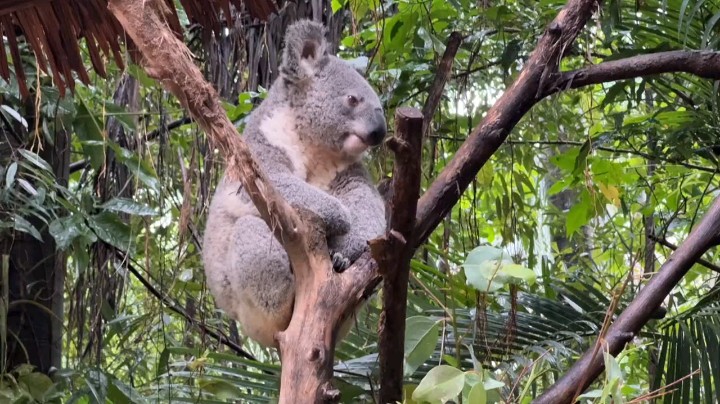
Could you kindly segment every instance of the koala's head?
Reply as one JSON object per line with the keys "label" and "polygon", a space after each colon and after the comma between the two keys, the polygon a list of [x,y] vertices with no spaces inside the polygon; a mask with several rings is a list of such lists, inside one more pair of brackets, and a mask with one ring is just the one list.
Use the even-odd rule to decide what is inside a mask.
{"label": "koala's head", "polygon": [[384,113],[378,96],[358,71],[348,63],[327,52],[328,45],[325,39],[325,29],[321,24],[306,20],[295,22],[287,29],[282,63],[280,67],[280,83],[296,116],[298,134],[303,141],[313,145],[338,154],[344,158],[357,159],[367,148],[380,144],[385,136],[387,129]]}

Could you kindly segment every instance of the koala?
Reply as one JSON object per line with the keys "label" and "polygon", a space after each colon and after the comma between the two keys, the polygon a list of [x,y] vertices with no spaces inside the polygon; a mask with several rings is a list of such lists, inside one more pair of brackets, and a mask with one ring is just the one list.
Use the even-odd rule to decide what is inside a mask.
{"label": "koala", "polygon": [[[383,234],[386,223],[384,201],[376,189],[361,161],[365,151],[381,143],[388,129],[379,97],[364,78],[348,63],[328,53],[324,27],[319,23],[303,20],[292,24],[286,32],[279,77],[271,86],[266,99],[250,114],[243,136],[255,159],[274,187],[293,207],[309,210],[322,219],[335,271],[344,269],[361,255],[369,240]],[[211,201],[204,237],[203,260],[208,286],[218,306],[239,322],[244,334],[266,347],[277,347],[274,334],[287,328],[292,315],[294,300],[294,278],[286,252],[261,217],[240,183],[222,178]],[[341,337],[350,329],[347,323]]]}

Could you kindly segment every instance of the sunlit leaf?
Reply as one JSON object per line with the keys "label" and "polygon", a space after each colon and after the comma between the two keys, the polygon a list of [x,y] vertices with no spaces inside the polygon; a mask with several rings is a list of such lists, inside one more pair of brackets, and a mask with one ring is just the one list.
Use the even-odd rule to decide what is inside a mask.
{"label": "sunlit leaf", "polygon": [[430,370],[414,391],[412,396],[413,400],[434,403],[444,403],[458,396],[462,391],[465,381],[465,375],[461,370],[445,365],[440,365]]}

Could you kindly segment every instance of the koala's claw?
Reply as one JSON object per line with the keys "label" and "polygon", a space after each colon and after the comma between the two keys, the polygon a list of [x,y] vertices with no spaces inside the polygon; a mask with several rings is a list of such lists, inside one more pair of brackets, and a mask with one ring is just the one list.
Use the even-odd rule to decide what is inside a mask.
{"label": "koala's claw", "polygon": [[341,272],[348,268],[351,263],[349,259],[342,254],[338,252],[331,252],[331,258],[333,266],[333,270],[337,272]]}

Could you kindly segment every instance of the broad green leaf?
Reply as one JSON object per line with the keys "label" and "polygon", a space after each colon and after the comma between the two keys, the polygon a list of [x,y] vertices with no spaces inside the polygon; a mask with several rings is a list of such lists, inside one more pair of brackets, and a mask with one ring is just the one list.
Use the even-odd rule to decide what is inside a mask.
{"label": "broad green leaf", "polygon": [[406,319],[406,325],[405,335],[404,372],[405,376],[409,376],[432,355],[436,347],[439,331],[439,324],[441,320],[422,316],[416,316]]}
{"label": "broad green leaf", "polygon": [[131,404],[141,404],[147,402],[146,400],[137,390],[130,386],[115,378],[112,378],[109,386],[108,387],[108,399],[115,404],[122,404],[126,403]]}
{"label": "broad green leaf", "polygon": [[333,13],[337,13],[340,9],[342,9],[347,2],[347,0],[332,0],[331,4],[331,8]]}
{"label": "broad green leaf", "polygon": [[120,220],[116,214],[106,211],[88,218],[89,225],[96,233],[99,238],[111,245],[123,250],[129,250],[131,243],[131,234],[129,226]]}
{"label": "broad green leaf", "polygon": [[140,204],[130,199],[124,198],[118,198],[116,197],[101,205],[100,208],[107,210],[125,213],[138,216],[152,216],[157,215],[157,211],[154,209],[142,204]]}
{"label": "broad green leaf", "polygon": [[588,223],[589,217],[587,213],[588,209],[588,199],[581,198],[576,204],[572,206],[567,215],[566,220],[566,235],[570,236],[583,226]]}
{"label": "broad green leaf", "polygon": [[475,404],[486,404],[487,400],[487,393],[483,384],[484,383],[476,383],[471,389],[468,395],[468,403]]}
{"label": "broad green leaf", "polygon": [[78,106],[78,112],[73,122],[75,132],[80,140],[85,155],[89,156],[92,167],[97,170],[103,165],[105,158],[105,144],[106,140],[103,134],[102,127],[98,120],[90,111],[82,100]]}
{"label": "broad green leaf", "polygon": [[503,264],[501,270],[502,274],[509,276],[509,277],[524,281],[530,285],[534,284],[536,279],[536,275],[534,271],[530,269],[519,264],[511,263],[507,264]]}
{"label": "broad green leaf", "polygon": [[486,377],[486,378],[483,383],[485,390],[489,391],[490,390],[498,389],[504,387],[505,387],[505,383],[502,382],[489,377]]}
{"label": "broad green leaf", "polygon": [[412,396],[413,400],[421,402],[440,403],[444,403],[457,397],[462,391],[465,381],[465,373],[456,368],[445,365],[440,365],[430,370],[414,391]]}
{"label": "broad green leaf", "polygon": [[29,150],[25,149],[18,149],[18,151],[23,157],[26,160],[37,167],[49,173],[53,173],[52,168],[48,162],[35,153]]}
{"label": "broad green leaf", "polygon": [[417,402],[412,398],[413,394],[417,387],[417,385],[413,384],[404,384],[403,387],[403,404],[417,404]]}
{"label": "broad green leaf", "polygon": [[95,234],[90,231],[81,215],[76,214],[70,216],[54,219],[49,226],[49,232],[55,240],[58,249],[63,250],[68,249],[75,239],[82,236],[86,239],[84,245],[88,245],[96,240]]}
{"label": "broad green leaf", "polygon": [[26,129],[28,128],[28,122],[15,110],[8,105],[0,104],[0,111],[4,116],[10,117],[14,120],[18,122]]}
{"label": "broad green leaf", "polygon": [[531,270],[521,265],[513,263],[502,250],[494,247],[486,246],[480,246],[470,252],[463,266],[465,272],[467,284],[482,292],[493,292],[508,284],[518,284],[524,282],[531,284],[535,282],[535,273]]}
{"label": "broad green leaf", "polygon": [[10,189],[14,182],[17,171],[18,166],[17,162],[12,162],[8,168],[5,173],[5,188],[6,190]]}
{"label": "broad green leaf", "polygon": [[42,242],[42,237],[40,233],[35,226],[28,221],[23,217],[17,214],[13,214],[14,224],[14,230],[29,234],[37,240]]}
{"label": "broad green leaf", "polygon": [[106,114],[107,118],[112,117],[123,126],[126,130],[131,131],[136,131],[136,126],[133,117],[135,114],[130,113],[126,108],[117,105],[107,100],[104,104],[106,109]]}
{"label": "broad green leaf", "polygon": [[53,381],[45,374],[37,372],[30,373],[19,376],[18,381],[25,386],[27,390],[34,399],[43,402],[46,395],[53,386]]}
{"label": "broad green leaf", "polygon": [[602,390],[600,389],[595,389],[587,392],[577,397],[580,398],[584,398],[593,399],[600,398],[602,395]]}
{"label": "broad green leaf", "polygon": [[144,184],[156,192],[159,191],[161,186],[157,174],[151,165],[134,153],[124,148],[114,145],[111,145],[116,153],[116,157],[132,172],[134,176]]}

